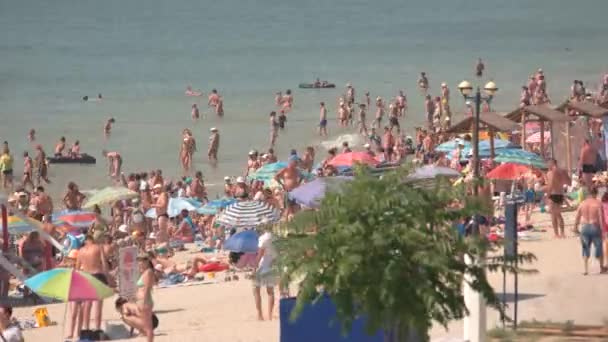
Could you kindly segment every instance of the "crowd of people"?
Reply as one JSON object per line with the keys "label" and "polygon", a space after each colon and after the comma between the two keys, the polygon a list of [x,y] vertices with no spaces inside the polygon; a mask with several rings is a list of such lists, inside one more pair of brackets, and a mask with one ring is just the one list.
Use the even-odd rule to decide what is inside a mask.
{"label": "crowd of people", "polygon": [[[210,198],[202,173],[192,169],[198,147],[191,130],[183,129],[179,158],[185,176],[171,181],[159,170],[122,173],[123,159],[118,151],[102,151],[108,163],[108,174],[115,182],[138,194],[136,198],[117,201],[110,206],[109,217],[104,216],[100,207],[93,207],[94,219],[85,231],[83,245],[65,256],[35,230],[16,242],[17,254],[29,265],[22,269],[27,276],[62,265],[90,273],[108,286],[116,286],[117,252],[120,247],[135,246],[139,249],[140,275],[136,299],[132,302],[119,299],[116,306],[126,324],[140,331],[150,342],[153,338],[153,287],[161,279],[177,273],[193,279],[210,260],[202,253],[194,255],[188,263],[180,265],[171,260],[171,255],[185,244],[200,239],[207,248],[221,249],[224,241],[235,232],[215,222],[218,215],[184,211],[170,218],[169,203],[173,198],[186,198],[205,204]],[[471,169],[472,159],[464,154],[464,143],[471,139],[466,134],[451,153],[435,151],[438,145],[454,139],[456,135],[445,132],[451,123],[450,90],[445,82],[440,85],[439,96],[431,97],[428,76],[423,71],[417,83],[424,97],[426,126],[415,128],[414,137],[406,135],[403,123],[408,114],[408,100],[403,90],[387,102],[379,95],[374,102],[375,114],[368,126],[367,113],[372,104],[369,91],[358,99],[354,86],[349,83],[337,102],[336,124],[344,129],[350,127],[366,141],[360,146],[349,146],[348,142],[328,150],[326,155],[318,159],[314,146],[308,146],[300,153],[295,149],[291,151],[285,168],[278,171],[274,177],[277,186],[249,177],[262,167],[280,161],[274,151],[278,137],[294,107],[294,97],[291,90],[277,93],[275,99],[276,111],[270,112],[270,140],[263,153],[253,148],[248,154],[243,173],[226,177],[221,195],[239,201],[262,201],[280,211],[282,219],[288,220],[302,208],[288,197],[288,193],[307,181],[302,172],[324,178],[339,175],[341,170],[330,162],[337,156],[358,149],[382,164],[399,165],[410,156],[415,163],[453,168],[466,174]],[[41,145],[36,145],[33,159],[25,151],[21,184],[14,183],[14,162],[8,142],[4,142],[0,159],[3,188],[13,192],[9,200],[11,213],[20,213],[42,222],[45,233],[62,242],[73,231],[73,227],[56,224],[52,217],[60,208],[70,211],[80,211],[86,198],[75,182],[69,182],[59,206],[45,191],[44,185],[50,183],[45,151]],[[603,260],[602,245],[604,227],[603,204],[596,199],[597,188],[593,178],[601,162],[597,138],[601,136],[598,125],[592,125],[592,139],[587,140],[582,150],[579,165],[581,185],[587,187],[589,198],[581,202],[573,232],[577,232],[580,223],[584,257],[590,258],[589,245],[595,245],[597,257]],[[514,187],[526,195],[526,205],[522,208],[527,221],[534,207],[548,205],[555,237],[565,237],[565,230],[561,210],[566,200],[566,188],[571,185],[571,170],[560,169],[555,160],[549,160],[547,173],[531,172],[517,180]],[[260,288],[266,288],[270,303],[274,302],[274,288],[279,284],[271,269],[276,253],[272,245],[272,232],[267,232],[260,237],[258,254],[254,263],[254,294],[258,318],[263,319]],[[77,337],[82,329],[98,330],[101,326],[102,312],[101,302],[75,302],[70,304],[69,331],[68,338]],[[544,73],[540,68],[522,89],[521,106],[550,103],[547,93]],[[211,163],[219,162],[220,135],[218,128],[212,127],[207,155]],[[61,137],[54,150],[55,156],[80,156],[80,146],[77,140],[66,154],[66,138]],[[321,137],[328,137],[328,107],[321,101],[318,131]],[[219,117],[224,115],[223,99],[215,89],[210,92],[208,103]],[[572,99],[590,99],[582,82],[577,80],[572,86]],[[595,102],[604,106],[608,97],[608,76],[604,76],[602,90],[596,94]],[[482,175],[486,174],[496,166],[492,160],[482,162]],[[480,59],[475,68],[475,74],[481,78],[486,67]],[[503,192],[499,184],[493,183],[487,189],[489,194]],[[109,135],[115,119],[110,117],[104,127],[104,134]],[[5,330],[2,315],[10,315],[6,308],[0,308],[0,328]],[[203,96],[202,92],[187,88],[186,96]],[[192,119],[200,118],[198,105],[192,105]],[[35,130],[30,130],[29,141],[35,141]],[[272,318],[273,305],[269,304],[268,319]],[[2,278],[6,284],[9,275],[5,270]],[[482,110],[490,111],[489,104],[485,103]],[[7,295],[8,287],[3,285],[3,295]],[[153,217],[147,214],[153,209],[155,213]],[[384,122],[386,106],[388,120]]]}

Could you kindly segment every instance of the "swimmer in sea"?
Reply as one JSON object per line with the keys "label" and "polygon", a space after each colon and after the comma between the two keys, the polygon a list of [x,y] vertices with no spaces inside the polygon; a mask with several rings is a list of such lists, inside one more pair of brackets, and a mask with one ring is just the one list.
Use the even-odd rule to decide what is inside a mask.
{"label": "swimmer in sea", "polygon": [[278,91],[280,92],[275,93],[275,105],[279,107],[283,104],[282,103],[283,97],[282,92]]}
{"label": "swimmer in sea", "polygon": [[219,96],[217,91],[216,89],[212,89],[211,93],[208,97],[208,106],[210,106],[214,108],[216,108],[219,100]]}
{"label": "swimmer in sea", "polygon": [[112,126],[115,122],[115,119],[112,117],[108,119],[104,127],[104,134],[107,136],[109,136],[111,132]]}
{"label": "swimmer in sea", "polygon": [[36,139],[35,135],[36,133],[35,129],[31,128],[33,129],[30,129],[28,135],[28,139],[30,142],[34,142]]}
{"label": "swimmer in sea", "polygon": [[57,157],[61,157],[65,148],[66,138],[62,136],[59,141],[56,145],[55,147],[55,151],[54,156]]}
{"label": "swimmer in sea", "polygon": [[100,101],[103,99],[102,95],[100,92],[97,96],[97,100]]}
{"label": "swimmer in sea", "polygon": [[370,94],[371,93],[367,92],[365,94],[365,103],[367,108],[371,108],[371,101]]}
{"label": "swimmer in sea", "polygon": [[478,61],[476,65],[476,75],[479,79],[480,78],[483,76],[484,69],[485,71],[485,66],[481,58],[478,58]]}
{"label": "swimmer in sea", "polygon": [[290,89],[287,89],[282,99],[282,107],[283,111],[287,112],[291,111],[293,103],[293,97]]}
{"label": "swimmer in sea", "polygon": [[429,82],[427,78],[425,72],[421,72],[417,83],[420,89],[426,94],[427,90],[428,92]]}
{"label": "swimmer in sea", "polygon": [[87,100],[88,102],[89,97],[87,96],[83,96],[82,100],[86,102]]}
{"label": "swimmer in sea", "polygon": [[287,121],[287,117],[285,113],[285,110],[281,110],[279,116],[278,115],[278,120],[279,128],[281,129],[285,129],[285,122]]}
{"label": "swimmer in sea", "polygon": [[192,109],[191,111],[192,119],[199,119],[200,115],[199,110],[197,106],[197,104],[192,104]]}
{"label": "swimmer in sea", "polygon": [[220,96],[218,99],[218,101],[216,107],[216,114],[221,117],[222,116],[224,115],[223,101],[223,97]]}
{"label": "swimmer in sea", "polygon": [[195,92],[189,84],[186,88],[185,95],[188,96],[202,96],[203,94],[200,90]]}
{"label": "swimmer in sea", "polygon": [[324,102],[320,102],[320,114],[319,131],[319,135],[323,137],[327,137],[328,136],[327,129],[327,110]]}
{"label": "swimmer in sea", "polygon": [[377,110],[376,111],[374,123],[373,122],[372,127],[377,127],[379,128],[381,126],[382,120],[384,113],[384,104],[382,99],[379,95],[376,99],[376,106]]}

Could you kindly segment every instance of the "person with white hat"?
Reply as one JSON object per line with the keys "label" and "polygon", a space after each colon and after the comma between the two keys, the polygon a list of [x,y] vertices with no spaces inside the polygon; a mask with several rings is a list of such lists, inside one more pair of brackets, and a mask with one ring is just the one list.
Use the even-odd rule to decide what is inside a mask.
{"label": "person with white hat", "polygon": [[233,197],[234,195],[234,186],[233,186],[231,177],[227,176],[225,176],[224,179],[225,182],[224,187],[224,192],[225,196],[229,197]]}
{"label": "person with white hat", "polygon": [[219,151],[220,136],[217,128],[215,127],[210,128],[211,136],[209,137],[209,141],[208,156],[209,160],[213,162],[217,162],[218,158],[217,159],[218,149]]}
{"label": "person with white hat", "polygon": [[248,176],[253,173],[262,166],[258,158],[258,151],[254,149],[249,152],[248,156],[249,160],[247,162],[247,170],[245,175]]}
{"label": "person with white hat", "polygon": [[236,180],[236,185],[234,189],[234,197],[238,199],[245,200],[249,199],[249,190],[244,177],[239,176]]}

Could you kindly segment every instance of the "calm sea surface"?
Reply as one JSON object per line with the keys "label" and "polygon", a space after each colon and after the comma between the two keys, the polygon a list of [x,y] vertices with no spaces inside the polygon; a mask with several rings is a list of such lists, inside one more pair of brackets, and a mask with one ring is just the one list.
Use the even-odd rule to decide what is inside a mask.
{"label": "calm sea surface", "polygon": [[[251,148],[266,149],[268,138],[268,112],[274,109],[274,92],[291,88],[295,94],[295,108],[289,117],[288,130],[279,137],[278,155],[284,159],[289,149],[317,143],[318,101],[327,101],[331,118],[335,118],[335,102],[347,82],[352,82],[360,96],[368,89],[373,96],[393,97],[404,88],[411,106],[405,123],[409,127],[421,122],[422,98],[415,87],[419,71],[427,71],[434,95],[443,80],[452,87],[452,107],[460,111],[463,105],[455,87],[461,79],[471,79],[477,56],[486,60],[487,79],[493,78],[501,89],[493,105],[497,111],[508,111],[517,105],[519,89],[531,72],[542,66],[548,78],[549,94],[555,103],[563,100],[573,79],[583,79],[589,87],[598,85],[601,73],[608,71],[605,15],[608,5],[606,0],[570,1],[563,0],[509,1],[438,0],[422,1],[385,0],[373,1],[351,0],[179,1],[140,0],[68,1],[0,0],[0,140],[8,140],[21,168],[21,151],[32,149],[26,139],[28,128],[37,128],[39,140],[50,154],[55,141],[64,134],[70,143],[79,138],[83,150],[98,157],[98,166],[52,166],[53,192],[64,188],[68,180],[75,180],[84,188],[97,188],[109,184],[101,151],[105,148],[123,153],[126,172],[161,167],[170,177],[179,175],[178,156],[182,128],[191,127],[200,147],[194,163],[210,183],[218,183],[223,176],[241,174],[247,153]],[[196,99],[183,96],[186,84],[206,91],[216,87],[225,98],[225,117],[221,120],[210,114],[205,101],[200,102],[204,118],[193,124],[189,108]],[[215,170],[206,161],[208,130],[215,125],[221,132],[220,163]],[[338,84],[337,90],[297,90],[298,83],[312,81],[316,76]],[[110,115],[118,119],[110,139],[106,141],[101,133],[104,122]],[[103,93],[103,102],[82,102],[81,96]],[[340,134],[332,120],[329,129],[333,136]]]}

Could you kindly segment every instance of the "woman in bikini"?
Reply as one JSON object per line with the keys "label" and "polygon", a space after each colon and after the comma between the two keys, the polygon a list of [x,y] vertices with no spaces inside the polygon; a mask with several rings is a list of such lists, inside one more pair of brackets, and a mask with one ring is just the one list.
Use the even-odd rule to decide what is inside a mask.
{"label": "woman in bikini", "polygon": [[145,335],[148,342],[150,342],[154,340],[152,321],[153,308],[154,304],[152,296],[152,290],[157,278],[154,273],[154,268],[152,263],[147,255],[138,256],[140,272],[141,275],[136,283],[137,289],[136,302],[140,315],[131,317],[133,325]]}

